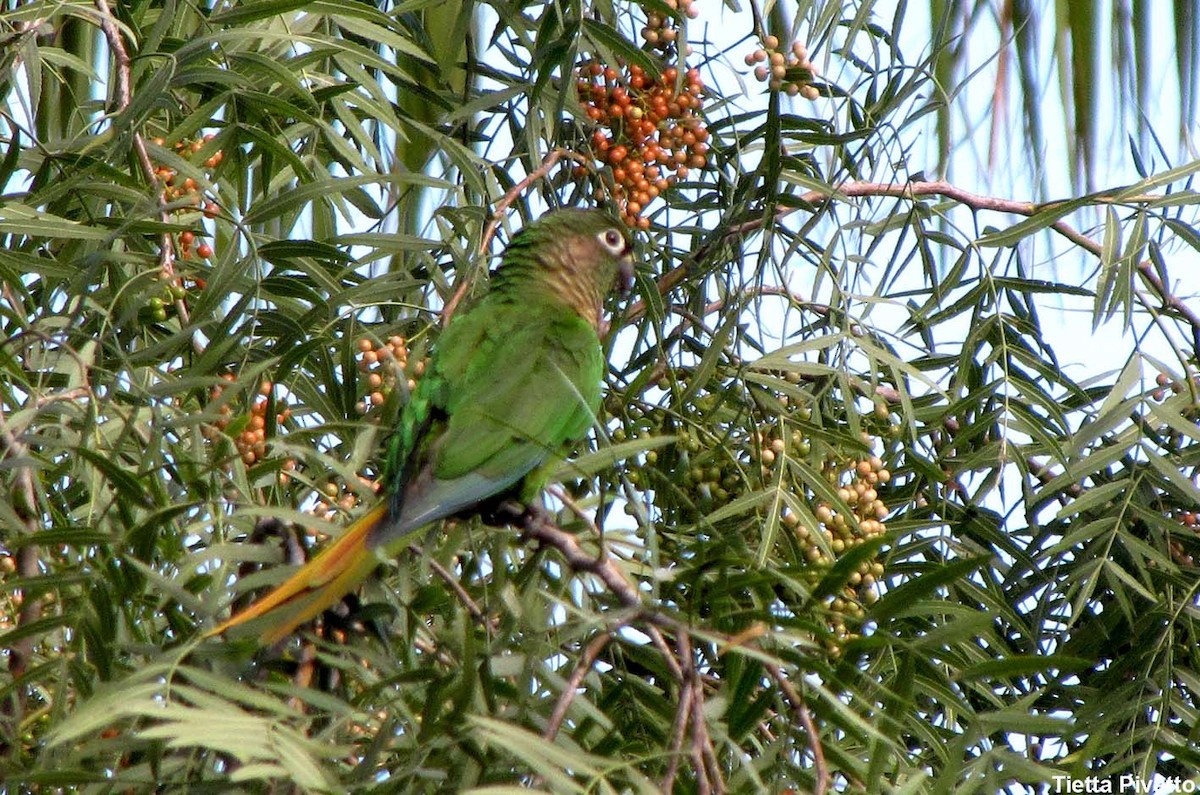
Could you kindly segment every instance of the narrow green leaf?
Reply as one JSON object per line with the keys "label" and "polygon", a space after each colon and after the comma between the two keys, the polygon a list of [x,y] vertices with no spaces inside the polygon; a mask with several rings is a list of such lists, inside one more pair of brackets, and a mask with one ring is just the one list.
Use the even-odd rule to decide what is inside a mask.
{"label": "narrow green leaf", "polygon": [[965,577],[988,563],[990,556],[977,556],[948,561],[932,571],[910,579],[895,587],[889,589],[871,609],[869,615],[876,621],[885,622],[909,610],[923,611],[936,609],[936,602],[927,602],[921,601],[940,587],[947,585]]}

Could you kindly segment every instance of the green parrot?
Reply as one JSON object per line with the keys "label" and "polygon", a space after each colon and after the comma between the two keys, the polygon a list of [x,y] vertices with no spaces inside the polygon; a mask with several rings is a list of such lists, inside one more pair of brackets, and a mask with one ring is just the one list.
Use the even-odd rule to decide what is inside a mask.
{"label": "green parrot", "polygon": [[455,315],[438,340],[430,364],[402,411],[386,457],[384,496],[334,542],[269,594],[207,634],[218,635],[252,621],[262,644],[273,644],[338,601],[372,573],[384,556],[395,557],[404,546],[406,536],[441,519],[483,510],[511,497],[526,505],[543,489],[548,464],[568,444],[584,437],[599,408],[605,363],[600,341],[603,300],[618,279],[626,292],[632,281],[632,246],[624,225],[600,210],[561,209],[530,223],[512,239],[492,280],[490,291],[471,310]]}

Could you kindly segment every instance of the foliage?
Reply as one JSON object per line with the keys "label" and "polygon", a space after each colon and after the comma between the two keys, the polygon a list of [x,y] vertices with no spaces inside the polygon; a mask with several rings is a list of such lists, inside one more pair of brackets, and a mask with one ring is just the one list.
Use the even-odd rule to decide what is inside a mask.
{"label": "foliage", "polygon": [[[425,792],[995,791],[1045,783],[1055,775],[1190,775],[1197,767],[1200,397],[1195,375],[1200,323],[1172,281],[1200,249],[1191,161],[1119,187],[1043,205],[967,193],[975,186],[907,179],[928,169],[915,143],[937,126],[936,60],[904,60],[901,17],[882,21],[869,4],[807,3],[788,29],[777,15],[676,3],[243,3],[32,3],[4,10],[0,248],[0,469],[4,677],[0,679],[0,755],[6,788],[147,791],[184,787]],[[653,96],[702,98],[657,116],[686,159],[646,206],[620,208],[637,224],[641,266],[633,298],[613,309],[607,397],[593,437],[561,466],[554,524],[517,533],[466,519],[430,529],[347,609],[274,651],[202,637],[203,630],[279,576],[279,521],[329,534],[367,500],[388,423],[438,335],[440,310],[484,288],[495,220],[506,230],[548,206],[630,198],[643,188],[622,168],[642,143],[628,138],[611,86],[579,98],[580,67],[653,75]],[[1056,318],[1073,311],[1112,343],[1100,365],[1075,366],[1090,343]]]}

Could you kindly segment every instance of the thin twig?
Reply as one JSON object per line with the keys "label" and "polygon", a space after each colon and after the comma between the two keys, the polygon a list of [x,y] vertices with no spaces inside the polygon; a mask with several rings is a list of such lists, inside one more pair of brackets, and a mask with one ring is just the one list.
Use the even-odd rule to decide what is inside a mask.
{"label": "thin twig", "polygon": [[672,728],[671,740],[669,750],[668,765],[661,788],[664,793],[674,792],[674,782],[677,775],[679,761],[682,756],[683,741],[686,734],[687,720],[691,710],[692,691],[690,687],[681,687],[679,700]]}
{"label": "thin twig", "polygon": [[[484,228],[478,251],[481,256],[486,254],[506,211],[522,192],[535,182],[545,177],[558,161],[566,158],[587,166],[589,161],[583,156],[570,150],[559,148],[551,151],[539,166],[514,185],[496,202],[490,218]],[[470,278],[463,278],[450,298],[445,304],[442,313],[443,327],[448,323],[455,310],[466,294],[471,282]]]}
{"label": "thin twig", "polygon": [[493,625],[485,613],[474,600],[456,577],[437,561],[432,558],[426,558],[430,568],[453,590],[460,601],[464,604],[475,621],[486,628],[492,629]]}
{"label": "thin twig", "polygon": [[[650,636],[652,642],[661,654],[668,669],[676,683],[682,688],[685,676],[683,670],[679,665],[661,632],[657,626],[650,625],[645,628],[645,632]],[[678,628],[680,635],[684,632],[683,628]]]}
{"label": "thin twig", "polygon": [[485,228],[481,241],[479,251],[481,255],[486,253],[493,237],[507,210],[523,191],[535,182],[545,177],[557,162],[565,157],[584,165],[588,164],[588,159],[578,153],[562,148],[558,148],[551,151],[543,160],[539,166],[510,188],[495,204],[491,219]]}
{"label": "thin twig", "polygon": [[[548,490],[551,495],[559,501],[587,525],[587,528],[599,537],[602,537],[602,531],[596,524],[592,517],[568,494],[560,486],[551,486]],[[601,555],[605,554],[606,550],[601,549]]]}
{"label": "thin twig", "polygon": [[566,715],[585,677],[591,670],[598,656],[612,639],[612,632],[605,630],[595,637],[586,647],[555,705],[543,734],[544,739],[553,740],[557,734]]}
{"label": "thin twig", "polygon": [[813,795],[826,795],[830,781],[830,775],[818,732],[803,698],[786,677],[778,666],[770,663],[764,663],[764,667],[778,685],[785,698],[791,706],[808,737],[810,749],[813,757],[814,773],[815,777]]}
{"label": "thin twig", "polygon": [[690,717],[692,740],[690,752],[699,792],[720,794],[725,792],[725,787],[704,714],[704,700],[703,681],[696,668],[690,635],[686,632],[678,632],[677,637],[680,666],[684,673],[684,688],[691,692]]}

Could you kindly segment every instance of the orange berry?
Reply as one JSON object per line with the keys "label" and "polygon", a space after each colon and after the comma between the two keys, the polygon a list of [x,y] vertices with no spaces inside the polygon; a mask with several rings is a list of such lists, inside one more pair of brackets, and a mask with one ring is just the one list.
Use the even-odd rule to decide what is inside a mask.
{"label": "orange berry", "polygon": [[198,256],[204,259],[210,258],[214,252],[212,246],[207,243],[203,243],[196,247],[196,252]]}

